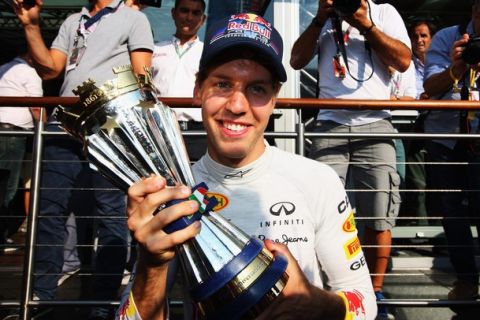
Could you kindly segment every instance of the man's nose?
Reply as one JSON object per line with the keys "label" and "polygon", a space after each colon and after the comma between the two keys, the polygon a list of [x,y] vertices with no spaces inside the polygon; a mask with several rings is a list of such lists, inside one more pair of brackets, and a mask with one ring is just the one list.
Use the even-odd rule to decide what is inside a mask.
{"label": "man's nose", "polygon": [[249,105],[249,102],[244,92],[240,90],[235,90],[231,95],[228,100],[227,107],[228,110],[235,114],[244,113],[247,109]]}

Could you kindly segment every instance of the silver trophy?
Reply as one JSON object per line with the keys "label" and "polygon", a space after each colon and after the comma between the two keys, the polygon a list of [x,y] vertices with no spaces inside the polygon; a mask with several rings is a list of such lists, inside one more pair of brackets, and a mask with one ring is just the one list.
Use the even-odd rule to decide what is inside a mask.
{"label": "silver trophy", "polygon": [[66,131],[84,143],[87,156],[91,166],[124,190],[137,181],[152,174],[164,176],[169,186],[182,184],[192,187],[192,198],[200,203],[200,211],[191,216],[182,218],[163,229],[169,233],[182,228],[197,220],[201,220],[202,226],[199,235],[176,248],[191,297],[196,304],[201,315],[207,319],[252,319],[258,316],[282,291],[288,279],[286,272],[287,261],[283,256],[271,254],[257,238],[250,237],[212,210],[216,203],[215,197],[208,197],[206,184],[197,185],[194,179],[180,129],[173,110],[158,100],[149,75],[136,77],[128,65],[113,69],[117,77],[97,87],[93,80],[86,81],[73,92],[80,97],[81,105],[67,108],[61,107],[56,110],[56,117]]}

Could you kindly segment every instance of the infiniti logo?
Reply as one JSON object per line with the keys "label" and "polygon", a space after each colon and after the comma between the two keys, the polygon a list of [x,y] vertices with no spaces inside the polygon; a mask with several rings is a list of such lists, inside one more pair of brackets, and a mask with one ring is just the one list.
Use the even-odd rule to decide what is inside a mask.
{"label": "infiniti logo", "polygon": [[286,215],[288,215],[292,214],[295,210],[295,206],[293,203],[289,202],[278,202],[270,207],[270,213],[275,216],[279,216],[282,212]]}

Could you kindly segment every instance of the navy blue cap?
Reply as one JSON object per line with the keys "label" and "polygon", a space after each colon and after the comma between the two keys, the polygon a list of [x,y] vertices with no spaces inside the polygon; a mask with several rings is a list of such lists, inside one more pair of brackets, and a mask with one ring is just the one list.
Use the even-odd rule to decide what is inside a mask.
{"label": "navy blue cap", "polygon": [[204,47],[200,62],[200,70],[209,65],[217,55],[227,49],[244,46],[255,50],[267,56],[274,70],[269,70],[276,74],[281,82],[285,82],[287,79],[286,71],[282,63],[283,47],[283,42],[281,37],[277,30],[267,21],[264,18],[253,13],[239,13],[217,21],[211,25],[208,30],[205,39]]}

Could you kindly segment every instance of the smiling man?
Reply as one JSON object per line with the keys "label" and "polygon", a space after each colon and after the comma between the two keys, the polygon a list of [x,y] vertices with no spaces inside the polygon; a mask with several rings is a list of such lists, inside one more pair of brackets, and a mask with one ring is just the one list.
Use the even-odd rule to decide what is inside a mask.
{"label": "smiling man", "polygon": [[[337,174],[324,164],[268,146],[264,138],[264,132],[275,105],[280,86],[287,78],[282,62],[283,46],[281,37],[271,24],[255,14],[245,13],[231,16],[214,23],[207,34],[194,92],[195,103],[202,106],[202,114],[208,139],[208,152],[193,166],[194,180],[206,182],[212,192],[225,201],[216,211],[248,234],[263,240],[269,250],[287,255],[289,280],[280,298],[259,317],[263,319],[282,319],[293,315],[298,319],[374,319],[376,314],[375,298],[346,192]],[[201,226],[199,221],[182,230],[168,234],[162,231],[163,227],[180,216],[192,214],[199,209],[196,201],[185,201],[162,210],[160,214],[152,215],[160,205],[174,199],[185,199],[192,191],[184,186],[166,188],[163,177],[150,177],[133,185],[129,190],[128,225],[139,245],[139,259],[131,289],[127,290],[118,313],[118,319],[164,319],[168,314],[166,306],[166,277],[170,261],[174,255],[174,247],[193,237],[200,232]]]}
{"label": "smiling man", "polygon": [[[153,81],[161,97],[192,97],[195,80],[195,75],[198,70],[199,62],[203,48],[203,44],[196,35],[206,19],[205,12],[206,5],[204,0],[176,0],[174,6],[171,10],[171,15],[176,27],[176,31],[172,38],[162,42],[156,43],[152,59],[153,77]],[[183,108],[179,109],[175,109],[181,127],[183,131],[203,130],[201,113],[200,109],[190,109]],[[187,149],[191,160],[197,160],[205,153],[206,147],[206,137],[190,136],[185,139]]]}

